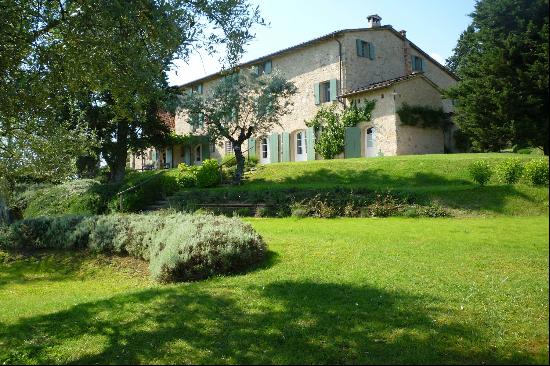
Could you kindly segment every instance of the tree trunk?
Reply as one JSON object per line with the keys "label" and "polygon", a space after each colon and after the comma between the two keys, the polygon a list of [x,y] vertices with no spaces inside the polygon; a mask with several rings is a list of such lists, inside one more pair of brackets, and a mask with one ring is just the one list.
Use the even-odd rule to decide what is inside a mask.
{"label": "tree trunk", "polygon": [[129,127],[127,121],[119,121],[117,128],[117,140],[111,152],[110,160],[112,161],[108,162],[110,170],[110,183],[118,183],[122,182],[125,176],[126,163],[128,152],[128,129]]}
{"label": "tree trunk", "polygon": [[0,199],[0,225],[5,224],[10,224],[11,222],[9,211],[5,202],[3,198],[1,196]]}
{"label": "tree trunk", "polygon": [[547,141],[546,140],[543,146],[543,151],[545,156],[548,156],[549,154],[549,142]]}
{"label": "tree trunk", "polygon": [[238,142],[234,142],[234,146],[233,147],[237,163],[236,168],[236,172],[234,178],[234,184],[239,186],[242,182],[243,173],[244,173],[245,158],[242,152],[241,145],[243,144]]}

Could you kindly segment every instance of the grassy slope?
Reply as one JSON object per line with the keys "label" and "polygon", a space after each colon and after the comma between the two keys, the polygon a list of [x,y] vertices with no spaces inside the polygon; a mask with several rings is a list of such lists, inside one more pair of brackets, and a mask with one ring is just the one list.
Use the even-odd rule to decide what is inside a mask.
{"label": "grassy slope", "polygon": [[411,363],[548,363],[548,219],[544,217],[499,217],[459,219],[250,219],[253,225],[265,238],[272,252],[270,262],[264,267],[244,275],[213,279],[198,283],[155,287],[142,278],[81,256],[57,255],[46,261],[29,260],[0,265],[0,362],[151,363]]}
{"label": "grassy slope", "polygon": [[535,215],[548,213],[548,187],[532,187],[524,182],[514,185],[501,185],[494,175],[488,187],[481,187],[473,183],[469,177],[468,166],[474,161],[484,159],[494,166],[503,160],[513,156],[528,161],[534,156],[515,154],[464,154],[418,155],[366,159],[324,160],[295,163],[281,163],[262,166],[253,174],[245,185],[246,189],[266,190],[296,188],[360,187],[378,190],[392,190],[412,193],[421,200],[436,201],[443,205],[457,209],[480,212],[484,214],[496,214]]}

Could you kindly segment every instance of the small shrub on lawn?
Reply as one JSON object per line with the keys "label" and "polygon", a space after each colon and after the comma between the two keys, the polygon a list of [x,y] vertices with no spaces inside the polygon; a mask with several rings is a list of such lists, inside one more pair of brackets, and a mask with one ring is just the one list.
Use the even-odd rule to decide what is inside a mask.
{"label": "small shrub on lawn", "polygon": [[203,188],[207,188],[217,186],[220,182],[220,175],[219,166],[217,161],[213,159],[207,159],[202,162],[202,165],[200,165],[196,175],[197,186]]}
{"label": "small shrub on lawn", "polygon": [[522,175],[524,169],[523,164],[521,160],[517,158],[513,158],[511,159],[507,159],[502,162],[497,166],[496,170],[497,176],[499,181],[506,184],[514,184],[518,182]]}
{"label": "small shrub on lawn", "polygon": [[310,215],[310,211],[306,205],[295,203],[290,206],[291,216],[293,217],[302,218],[307,217]]}
{"label": "small shrub on lawn", "polygon": [[4,226],[0,228],[0,249],[76,249],[85,248],[95,251],[129,255],[150,261],[151,274],[155,280],[162,282],[181,280],[195,280],[218,274],[224,274],[242,270],[262,260],[265,255],[266,247],[262,239],[250,226],[237,219],[205,215],[165,214],[157,215],[128,215],[118,214],[106,216],[87,216],[42,217],[20,221],[8,227]]}
{"label": "small shrub on lawn", "polygon": [[548,159],[543,158],[532,160],[526,163],[524,171],[524,177],[532,184],[538,186],[544,185],[548,185],[549,177],[549,166]]}
{"label": "small shrub on lawn", "polygon": [[156,281],[164,283],[185,280],[196,280],[219,274],[233,273],[241,271],[265,258],[266,247],[262,239],[252,228],[249,224],[243,223],[239,220],[225,217],[204,215],[192,216],[173,215],[166,222],[167,227],[177,227],[179,230],[163,230],[158,233],[152,249],[150,267],[152,276]]}
{"label": "small shrub on lawn", "polygon": [[475,182],[482,186],[486,185],[490,179],[493,173],[491,166],[485,161],[476,161],[469,166],[469,171],[470,175]]}

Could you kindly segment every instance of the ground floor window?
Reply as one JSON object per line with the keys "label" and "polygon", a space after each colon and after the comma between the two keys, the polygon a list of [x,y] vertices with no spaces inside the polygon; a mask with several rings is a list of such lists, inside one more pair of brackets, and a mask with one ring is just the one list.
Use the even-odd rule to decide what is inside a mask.
{"label": "ground floor window", "polygon": [[229,154],[233,152],[233,145],[232,141],[228,140],[225,143],[225,154]]}
{"label": "ground floor window", "polygon": [[200,164],[202,161],[202,145],[197,145],[195,148],[195,164]]}
{"label": "ground floor window", "polygon": [[268,143],[267,138],[262,138],[261,141],[261,152],[263,160],[268,158]]}

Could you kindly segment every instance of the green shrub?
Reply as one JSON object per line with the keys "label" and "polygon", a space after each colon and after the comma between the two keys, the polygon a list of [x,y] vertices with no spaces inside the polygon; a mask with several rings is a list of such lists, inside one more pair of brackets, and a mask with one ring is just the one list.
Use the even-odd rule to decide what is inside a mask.
{"label": "green shrub", "polygon": [[469,166],[469,171],[470,175],[474,181],[482,186],[486,185],[490,179],[493,173],[491,166],[485,161],[476,161]]}
{"label": "green shrub", "polygon": [[4,226],[0,227],[0,249],[73,249],[86,248],[94,251],[129,255],[150,261],[150,270],[154,279],[161,282],[181,280],[195,280],[214,275],[231,273],[242,270],[264,258],[266,250],[265,244],[259,235],[250,226],[236,219],[206,215],[164,214],[140,215],[115,214],[106,216],[87,216],[42,217],[20,221],[8,227]]}
{"label": "green shrub", "polygon": [[178,165],[178,175],[176,179],[177,183],[183,188],[189,188],[197,186],[197,178],[198,166],[189,166],[183,163]]}
{"label": "green shrub", "polygon": [[403,203],[397,198],[392,196],[392,195],[388,193],[384,195],[378,194],[375,199],[373,203],[366,207],[362,212],[362,216],[379,217],[397,216],[404,207]]}
{"label": "green shrub", "polygon": [[310,211],[308,207],[302,204],[296,203],[290,206],[291,217],[295,217],[300,218],[307,217],[310,215]]}
{"label": "green shrub", "polygon": [[159,232],[152,249],[150,266],[152,277],[157,281],[163,283],[184,280],[196,280],[219,274],[226,274],[241,271],[265,258],[266,248],[265,243],[249,224],[243,223],[239,220],[218,216],[202,215],[192,216],[174,215],[166,220],[167,227],[177,227],[179,230],[163,230]]}
{"label": "green shrub", "polygon": [[419,216],[426,217],[433,217],[431,218],[440,217],[446,217],[450,216],[448,211],[446,210],[442,207],[436,204],[429,204],[431,205],[423,206],[417,206],[416,210]]}
{"label": "green shrub", "polygon": [[530,160],[530,161],[525,164],[524,172],[524,176],[531,184],[539,186],[542,185],[548,185],[549,175],[549,166],[548,159],[544,158]]}
{"label": "green shrub", "polygon": [[499,181],[506,184],[514,184],[518,182],[522,175],[524,169],[523,164],[521,160],[517,158],[511,158],[503,161],[496,167],[496,171],[497,175]]}
{"label": "green shrub", "polygon": [[213,159],[207,159],[202,162],[199,168],[196,176],[197,180],[197,186],[203,188],[213,187],[218,185],[220,182],[220,175],[219,166],[217,161]]}

